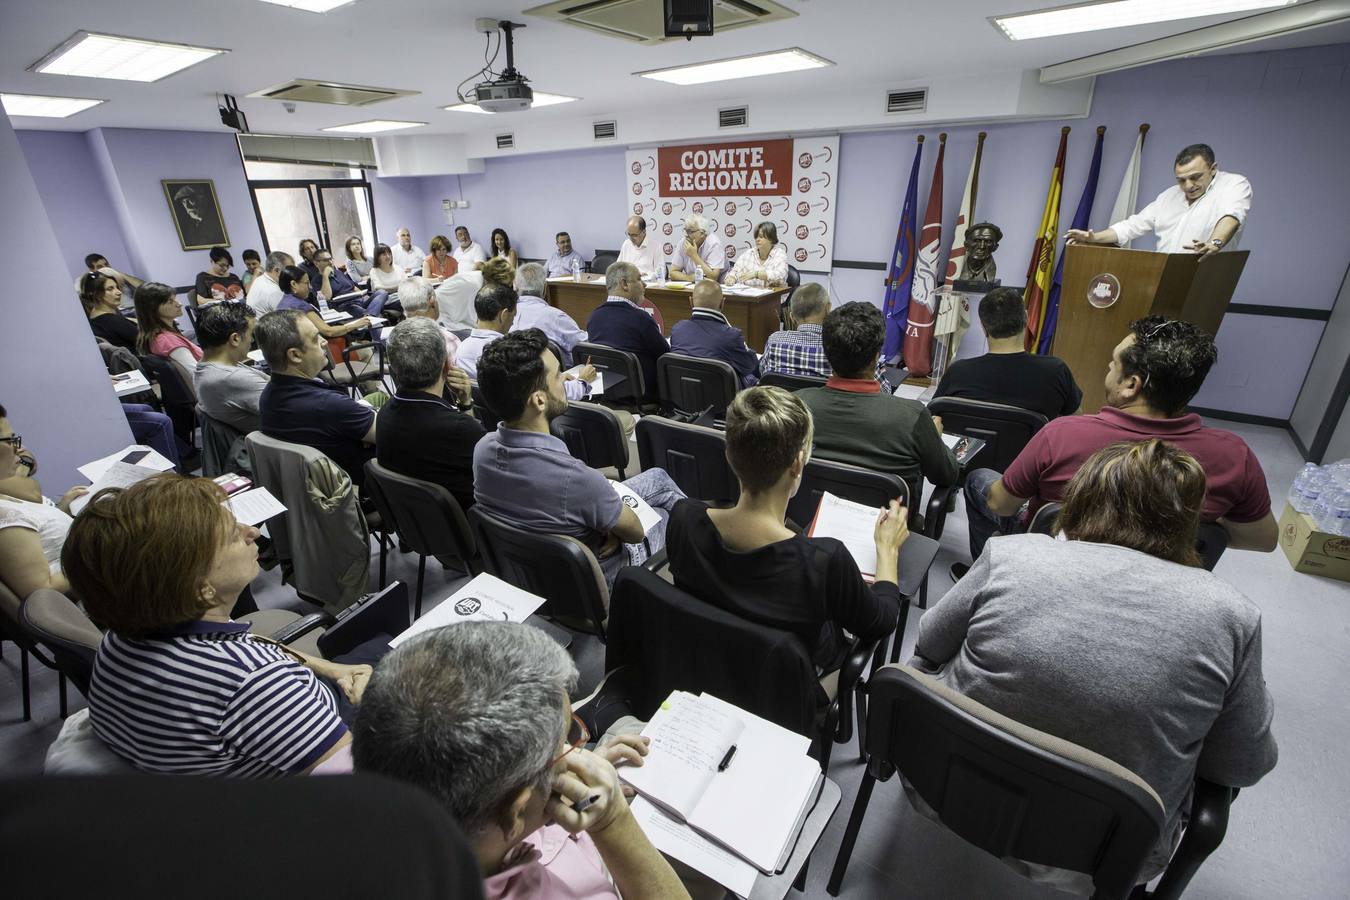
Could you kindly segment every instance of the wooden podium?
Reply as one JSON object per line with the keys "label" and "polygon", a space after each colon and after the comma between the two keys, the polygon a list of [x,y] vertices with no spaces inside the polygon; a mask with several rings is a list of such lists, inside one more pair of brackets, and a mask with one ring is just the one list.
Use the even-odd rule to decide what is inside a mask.
{"label": "wooden podium", "polygon": [[1115,346],[1125,337],[1132,321],[1153,314],[1192,322],[1212,335],[1216,334],[1249,255],[1248,251],[1220,252],[1201,259],[1189,252],[1172,254],[1070,243],[1066,251],[1057,325],[1050,352],[1067,362],[1083,393],[1082,413],[1095,413],[1104,402],[1104,376]]}

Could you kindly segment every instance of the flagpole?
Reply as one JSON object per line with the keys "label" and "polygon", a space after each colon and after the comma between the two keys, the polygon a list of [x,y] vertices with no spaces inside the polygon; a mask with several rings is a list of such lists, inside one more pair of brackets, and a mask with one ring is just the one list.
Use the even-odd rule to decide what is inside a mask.
{"label": "flagpole", "polygon": [[974,217],[978,192],[979,172],[982,156],[983,145],[987,136],[987,132],[982,131],[977,134],[977,145],[973,165],[973,172],[971,180],[970,219],[967,223],[967,228],[976,221]]}

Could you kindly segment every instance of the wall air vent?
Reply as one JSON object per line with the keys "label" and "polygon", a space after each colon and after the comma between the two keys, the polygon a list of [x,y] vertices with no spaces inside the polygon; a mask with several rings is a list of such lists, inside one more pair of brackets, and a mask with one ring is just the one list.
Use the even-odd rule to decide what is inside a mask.
{"label": "wall air vent", "polygon": [[[581,28],[607,36],[650,45],[681,38],[667,38],[664,33],[664,0],[556,0],[525,10],[525,14]],[[797,13],[772,0],[713,0],[713,22],[716,35],[732,29],[795,18]]]}
{"label": "wall air vent", "polygon": [[718,127],[722,129],[744,127],[748,126],[748,105],[729,108],[718,109]]}
{"label": "wall air vent", "polygon": [[594,140],[598,141],[613,140],[617,137],[617,127],[615,121],[605,121],[603,122],[593,122],[593,129]]}
{"label": "wall air vent", "polygon": [[922,112],[926,110],[927,88],[888,91],[886,97],[886,107],[885,112],[888,114],[914,112]]}
{"label": "wall air vent", "polygon": [[514,133],[496,134],[496,145],[498,150],[514,148]]}
{"label": "wall air vent", "polygon": [[247,97],[282,101],[322,103],[345,106],[365,106],[395,98],[416,95],[419,91],[344,84],[306,79],[297,79],[251,93]]}

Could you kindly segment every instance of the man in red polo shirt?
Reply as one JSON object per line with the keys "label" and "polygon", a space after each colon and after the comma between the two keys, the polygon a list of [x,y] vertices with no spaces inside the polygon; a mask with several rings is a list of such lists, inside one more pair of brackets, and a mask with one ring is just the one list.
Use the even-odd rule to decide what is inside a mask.
{"label": "man in red polo shirt", "polygon": [[[1041,429],[1003,474],[982,468],[968,474],[965,489],[972,559],[978,558],[990,536],[1024,531],[1027,520],[1045,503],[1062,501],[1067,483],[1087,458],[1107,444],[1158,437],[1185,450],[1198,460],[1207,474],[1207,492],[1201,518],[1219,523],[1228,532],[1230,548],[1269,551],[1277,545],[1278,532],[1263,471],[1254,453],[1239,437],[1229,432],[1204,426],[1199,415],[1185,412],[1186,405],[1199,389],[1218,354],[1212,337],[1190,323],[1153,316],[1133,322],[1130,333],[1115,347],[1105,380],[1106,404],[1096,415],[1062,416]],[[958,579],[968,567],[957,563],[951,570]]]}

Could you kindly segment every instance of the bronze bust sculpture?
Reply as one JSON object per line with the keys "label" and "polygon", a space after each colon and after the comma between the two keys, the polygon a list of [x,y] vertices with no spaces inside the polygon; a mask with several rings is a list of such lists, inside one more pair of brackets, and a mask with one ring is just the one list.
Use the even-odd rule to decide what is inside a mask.
{"label": "bronze bust sculpture", "polygon": [[980,282],[996,282],[996,265],[992,254],[997,250],[1003,234],[999,227],[988,222],[974,224],[966,231],[964,244],[965,250],[959,279]]}

